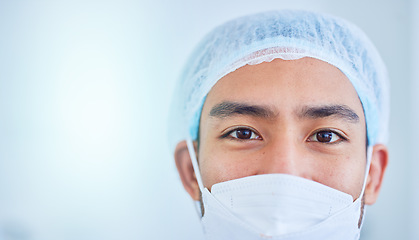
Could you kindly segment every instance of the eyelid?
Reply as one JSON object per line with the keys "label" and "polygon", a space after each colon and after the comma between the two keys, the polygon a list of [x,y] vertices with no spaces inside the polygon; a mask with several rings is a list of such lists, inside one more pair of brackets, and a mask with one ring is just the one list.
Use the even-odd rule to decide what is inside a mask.
{"label": "eyelid", "polygon": [[309,140],[312,136],[320,132],[324,131],[331,132],[337,135],[337,136],[342,139],[336,141],[327,143],[328,142],[322,143],[325,144],[333,144],[338,143],[344,141],[349,141],[349,139],[344,132],[341,131],[336,129],[330,128],[320,128],[322,129],[318,129],[309,134],[308,138],[307,139],[308,142],[319,142],[317,141],[313,141]]}
{"label": "eyelid", "polygon": [[[261,140],[263,139],[260,133],[253,128],[252,127],[239,125],[240,126],[234,126],[226,129],[222,131],[222,135],[219,137],[222,139],[227,138],[231,135],[230,134],[237,130],[244,129],[252,131],[255,134],[261,138],[256,140]],[[231,137],[232,139],[240,141],[251,140],[255,140],[253,139],[240,139]]]}

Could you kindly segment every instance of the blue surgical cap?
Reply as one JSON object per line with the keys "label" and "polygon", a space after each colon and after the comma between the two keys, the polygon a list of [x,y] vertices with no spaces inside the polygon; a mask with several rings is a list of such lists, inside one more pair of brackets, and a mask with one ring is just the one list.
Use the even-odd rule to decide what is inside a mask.
{"label": "blue surgical cap", "polygon": [[377,50],[364,33],[356,26],[342,19],[328,15],[305,11],[291,10],[281,10],[242,17],[228,22],[214,29],[201,41],[191,55],[179,80],[174,96],[169,125],[169,140],[173,147],[177,142],[189,138],[196,139],[198,135],[199,121],[205,97],[219,79],[241,67],[271,61],[278,58],[286,60],[293,60],[305,57],[312,57],[328,63],[340,69],[352,83],[358,95],[363,107],[366,120],[368,141],[370,146],[379,143],[386,143],[388,136],[389,102],[389,83],[386,68]]}

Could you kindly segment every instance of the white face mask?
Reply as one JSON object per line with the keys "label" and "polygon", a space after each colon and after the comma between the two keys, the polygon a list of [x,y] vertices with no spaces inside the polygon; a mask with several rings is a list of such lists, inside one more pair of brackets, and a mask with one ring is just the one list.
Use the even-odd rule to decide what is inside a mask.
{"label": "white face mask", "polygon": [[[249,240],[264,239],[299,240],[303,239],[318,240],[332,239],[341,240],[354,240],[359,239],[360,231],[358,224],[361,213],[361,197],[353,202],[352,196],[319,183],[299,177],[285,174],[274,174],[256,175],[214,184],[210,192],[203,186],[192,142],[188,140],[188,146],[197,179],[201,190],[205,213],[201,220],[204,228],[206,239],[216,240],[231,239]],[[366,173],[369,171],[370,149],[368,159]],[[364,194],[365,182],[360,197]]]}

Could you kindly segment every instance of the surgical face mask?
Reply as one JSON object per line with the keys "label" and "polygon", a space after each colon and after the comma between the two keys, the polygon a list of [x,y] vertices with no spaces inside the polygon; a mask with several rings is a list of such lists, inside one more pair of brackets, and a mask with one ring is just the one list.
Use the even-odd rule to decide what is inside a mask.
{"label": "surgical face mask", "polygon": [[[297,240],[301,239],[322,240],[327,239],[346,240],[354,240],[359,239],[360,231],[359,225],[362,203],[359,196],[354,202],[351,195],[345,193],[316,182],[299,177],[285,174],[268,174],[251,176],[219,183],[213,185],[211,192],[203,186],[192,142],[188,140],[188,146],[198,183],[201,190],[205,213],[201,220],[205,233],[206,239],[239,239],[243,240],[266,239]],[[369,163],[371,152],[369,148],[367,165],[366,174],[369,170]],[[365,182],[360,196],[364,195]]]}

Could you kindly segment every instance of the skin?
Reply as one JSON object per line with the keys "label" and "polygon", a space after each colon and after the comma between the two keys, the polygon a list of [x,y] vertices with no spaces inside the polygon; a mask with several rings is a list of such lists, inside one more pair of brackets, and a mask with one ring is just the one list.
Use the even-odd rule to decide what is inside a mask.
{"label": "skin", "polygon": [[[195,141],[195,149],[204,186],[210,190],[213,185],[217,183],[253,175],[276,173],[290,174],[318,182],[351,195],[355,201],[360,196],[366,165],[366,126],[362,105],[353,86],[344,74],[337,68],[325,62],[311,58],[303,58],[298,60],[286,61],[278,59],[271,62],[245,66],[227,75],[218,81],[208,94],[201,114],[199,134],[199,149]],[[368,176],[364,199],[366,204],[373,204],[377,199],[388,160],[388,154],[386,146],[378,144],[373,147],[372,163]],[[183,184],[186,190],[194,200],[200,200],[200,192],[185,142],[181,141],[177,146],[175,153],[176,164]]]}

